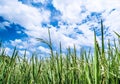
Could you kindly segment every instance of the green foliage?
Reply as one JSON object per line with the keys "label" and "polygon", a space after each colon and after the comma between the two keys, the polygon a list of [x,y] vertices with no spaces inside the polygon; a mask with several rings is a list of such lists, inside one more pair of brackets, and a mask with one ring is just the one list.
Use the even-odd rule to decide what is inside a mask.
{"label": "green foliage", "polygon": [[[44,43],[49,47],[51,52],[50,54],[50,58],[43,58],[45,59],[39,58],[34,52],[31,57],[30,60],[26,59],[26,50],[23,57],[18,56],[18,52],[15,47],[12,56],[6,56],[5,54],[5,50],[0,47],[1,48],[0,53],[0,84],[119,84],[120,82],[120,52],[119,48],[120,44],[119,38],[118,39],[118,45],[115,40],[114,42],[114,46],[111,46],[110,44],[110,40],[108,40],[108,46],[105,50],[104,43],[103,24],[101,20],[101,36],[102,34],[101,41],[101,48],[99,45],[96,38],[96,34],[94,31],[94,55],[91,54],[90,51],[86,51],[82,48],[80,51],[80,56],[77,54],[75,45],[74,44],[74,49],[70,49],[70,48],[67,49],[67,53],[65,54],[62,53],[62,47],[60,42],[60,51],[55,53],[53,51],[51,39],[50,35],[50,31],[48,30],[49,37],[49,41],[43,40],[45,39],[38,38],[36,39]],[[119,34],[115,32],[117,36],[120,37],[120,35]]]}

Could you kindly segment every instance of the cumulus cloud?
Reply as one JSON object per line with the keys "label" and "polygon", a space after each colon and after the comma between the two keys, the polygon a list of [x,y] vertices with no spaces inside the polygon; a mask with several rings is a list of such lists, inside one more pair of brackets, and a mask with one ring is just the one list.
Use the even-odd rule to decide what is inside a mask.
{"label": "cumulus cloud", "polygon": [[0,15],[4,17],[6,19],[14,23],[19,24],[24,27],[28,30],[35,30],[36,25],[37,26],[39,26],[42,24],[40,23],[47,22],[45,23],[49,22],[49,20],[50,12],[46,10],[40,9],[42,10],[39,10],[33,7],[23,4],[17,0],[13,0],[7,1],[9,0],[3,0],[2,2],[1,0],[0,7],[1,12],[0,10]]}
{"label": "cumulus cloud", "polygon": [[[85,45],[86,43],[87,45],[86,41],[89,40],[88,44],[91,44],[93,41],[93,31],[90,30],[91,26],[92,27],[100,28],[100,24],[97,22],[99,22],[97,17],[91,18],[96,15],[89,16],[92,14],[90,13],[96,13],[101,14],[101,18],[100,16],[99,19],[104,19],[104,22],[105,28],[108,27],[109,27],[109,31],[106,31],[112,34],[113,36],[113,31],[117,31],[120,32],[119,27],[120,17],[119,19],[120,14],[119,9],[120,11],[120,4],[119,6],[120,0],[105,0],[107,1],[101,0],[97,0],[93,1],[89,0],[83,1],[85,0],[65,0],[67,1],[59,0],[53,0],[53,2],[52,2],[55,8],[59,10],[62,14],[62,18],[61,19],[69,24],[73,24],[73,25],[77,23],[81,23],[81,21],[83,21],[86,17],[88,21],[84,22],[86,23],[78,26],[80,30],[85,34],[83,35],[78,35],[78,42],[80,38],[84,38],[82,39]],[[109,36],[106,38],[110,37],[112,36]],[[82,37],[85,36],[86,38]],[[100,38],[97,39],[100,40]]]}
{"label": "cumulus cloud", "polygon": [[[26,3],[29,2],[29,4],[24,4],[21,2],[17,0],[1,0],[0,3],[0,16],[1,16],[8,20],[12,23],[15,23],[20,25],[24,27],[25,28],[25,32],[28,36],[28,37],[27,41],[23,39],[17,39],[13,41],[9,42],[14,46],[16,46],[16,45],[21,49],[26,48],[31,50],[32,51],[39,50],[48,52],[48,51],[45,47],[39,46],[38,47],[39,43],[38,43],[35,38],[42,38],[46,40],[48,40],[48,28],[50,28],[50,29],[52,40],[53,43],[55,48],[57,48],[59,47],[59,43],[61,42],[64,49],[66,49],[68,46],[73,47],[73,43],[74,44],[79,48],[82,46],[89,46],[93,45],[94,40],[93,29],[97,29],[96,30],[99,34],[100,26],[100,20],[103,19],[105,27],[106,28],[108,28],[107,34],[105,38],[106,40],[111,37],[114,36],[113,30],[114,31],[120,32],[119,28],[120,26],[119,21],[120,23],[120,4],[119,6],[120,0],[93,0],[95,1],[87,0],[52,0],[52,2],[49,2],[54,8],[55,9],[61,13],[58,17],[54,16],[51,16],[51,12],[57,13],[54,11],[50,11],[53,9],[50,9],[50,10],[43,7],[39,8],[32,6],[31,2],[37,3],[47,4],[48,0],[26,0]],[[57,19],[58,23],[58,24],[55,28],[51,23],[50,25],[51,18],[49,17],[55,17],[60,19]],[[97,38],[100,43],[101,38],[98,34]],[[47,25],[44,28],[42,25],[43,23]]]}
{"label": "cumulus cloud", "polygon": [[[55,8],[61,11],[62,15],[63,18],[61,19],[69,21],[70,19],[72,22],[81,21],[79,20],[83,18],[83,16],[81,16],[81,11],[83,11],[83,10],[87,12],[85,13],[83,14],[86,15],[87,15],[91,12],[98,12],[109,11],[114,8],[120,9],[120,4],[119,6],[120,1],[118,0],[106,0],[108,1],[100,0],[94,0],[96,1],[87,0],[83,1],[85,0],[73,0],[75,1],[71,0],[64,0],[66,1],[62,0],[53,0],[53,2],[52,2]],[[83,8],[84,6],[84,10]]]}
{"label": "cumulus cloud", "polygon": [[6,30],[5,26],[9,26],[11,24],[9,22],[5,21],[6,22],[1,22],[0,25],[0,29],[2,29]]}
{"label": "cumulus cloud", "polygon": [[53,2],[52,2],[54,6],[58,11],[59,9],[62,14],[62,19],[68,22],[72,22],[70,21],[75,22],[81,21],[80,20],[81,17],[80,16],[82,1],[80,0],[73,0],[75,1],[71,0],[53,0]]}

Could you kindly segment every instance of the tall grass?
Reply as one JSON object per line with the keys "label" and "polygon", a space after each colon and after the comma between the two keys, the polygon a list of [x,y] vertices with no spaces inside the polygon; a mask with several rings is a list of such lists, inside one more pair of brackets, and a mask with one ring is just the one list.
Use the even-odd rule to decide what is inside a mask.
{"label": "tall grass", "polygon": [[50,31],[48,30],[49,37],[49,41],[45,41],[44,39],[38,38],[36,39],[44,43],[49,47],[51,52],[50,54],[50,58],[43,58],[45,59],[39,58],[34,52],[31,57],[30,60],[26,59],[26,50],[24,56],[21,58],[18,54],[18,52],[15,47],[12,56],[6,56],[5,51],[6,50],[0,47],[0,84],[119,84],[120,82],[120,42],[119,38],[120,36],[119,34],[115,32],[118,37],[118,45],[115,40],[114,42],[114,46],[111,46],[110,40],[108,40],[108,45],[106,49],[105,50],[104,39],[104,30],[102,20],[101,23],[101,46],[98,44],[95,31],[94,32],[94,55],[88,51],[88,53],[85,49],[81,49],[80,51],[80,55],[77,54],[75,45],[74,44],[74,49],[68,48],[66,53],[65,56],[63,56],[61,43],[60,44],[60,51],[55,53],[53,51],[52,43],[50,35]]}

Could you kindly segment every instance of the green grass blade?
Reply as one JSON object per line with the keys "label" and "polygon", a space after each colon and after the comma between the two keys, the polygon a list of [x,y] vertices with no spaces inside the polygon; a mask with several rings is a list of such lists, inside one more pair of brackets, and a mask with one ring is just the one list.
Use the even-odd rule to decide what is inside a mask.
{"label": "green grass blade", "polygon": [[99,65],[98,54],[98,50],[97,45],[96,34],[94,30],[94,71],[95,69],[94,74],[95,80],[95,84],[99,84]]}

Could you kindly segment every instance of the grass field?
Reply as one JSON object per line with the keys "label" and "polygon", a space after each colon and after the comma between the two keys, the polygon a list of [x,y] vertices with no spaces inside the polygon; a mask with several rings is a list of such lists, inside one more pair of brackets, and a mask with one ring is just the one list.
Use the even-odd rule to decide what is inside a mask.
{"label": "grass field", "polygon": [[72,49],[68,48],[66,53],[65,56],[63,55],[61,45],[60,43],[60,47],[59,52],[54,53],[53,50],[50,36],[50,32],[48,32],[49,34],[49,42],[47,42],[44,40],[40,38],[38,38],[36,39],[48,45],[50,49],[51,53],[49,58],[44,58],[44,59],[37,57],[34,53],[32,56],[29,61],[27,58],[26,60],[26,52],[22,58],[18,55],[18,51],[15,48],[11,57],[5,55],[5,50],[2,48],[0,48],[0,84],[120,84],[120,41],[119,39],[120,35],[116,33],[116,34],[118,37],[118,42],[117,44],[115,40],[114,43],[114,45],[110,46],[110,42],[108,39],[108,44],[106,49],[104,46],[104,36],[103,32],[104,30],[102,22],[101,23],[101,38],[102,42],[101,43],[101,47],[97,42],[96,38],[96,34],[94,31],[94,54],[93,54],[89,52],[85,51],[85,49],[81,49],[80,54],[80,55],[77,54],[75,46],[74,45],[74,49]]}

